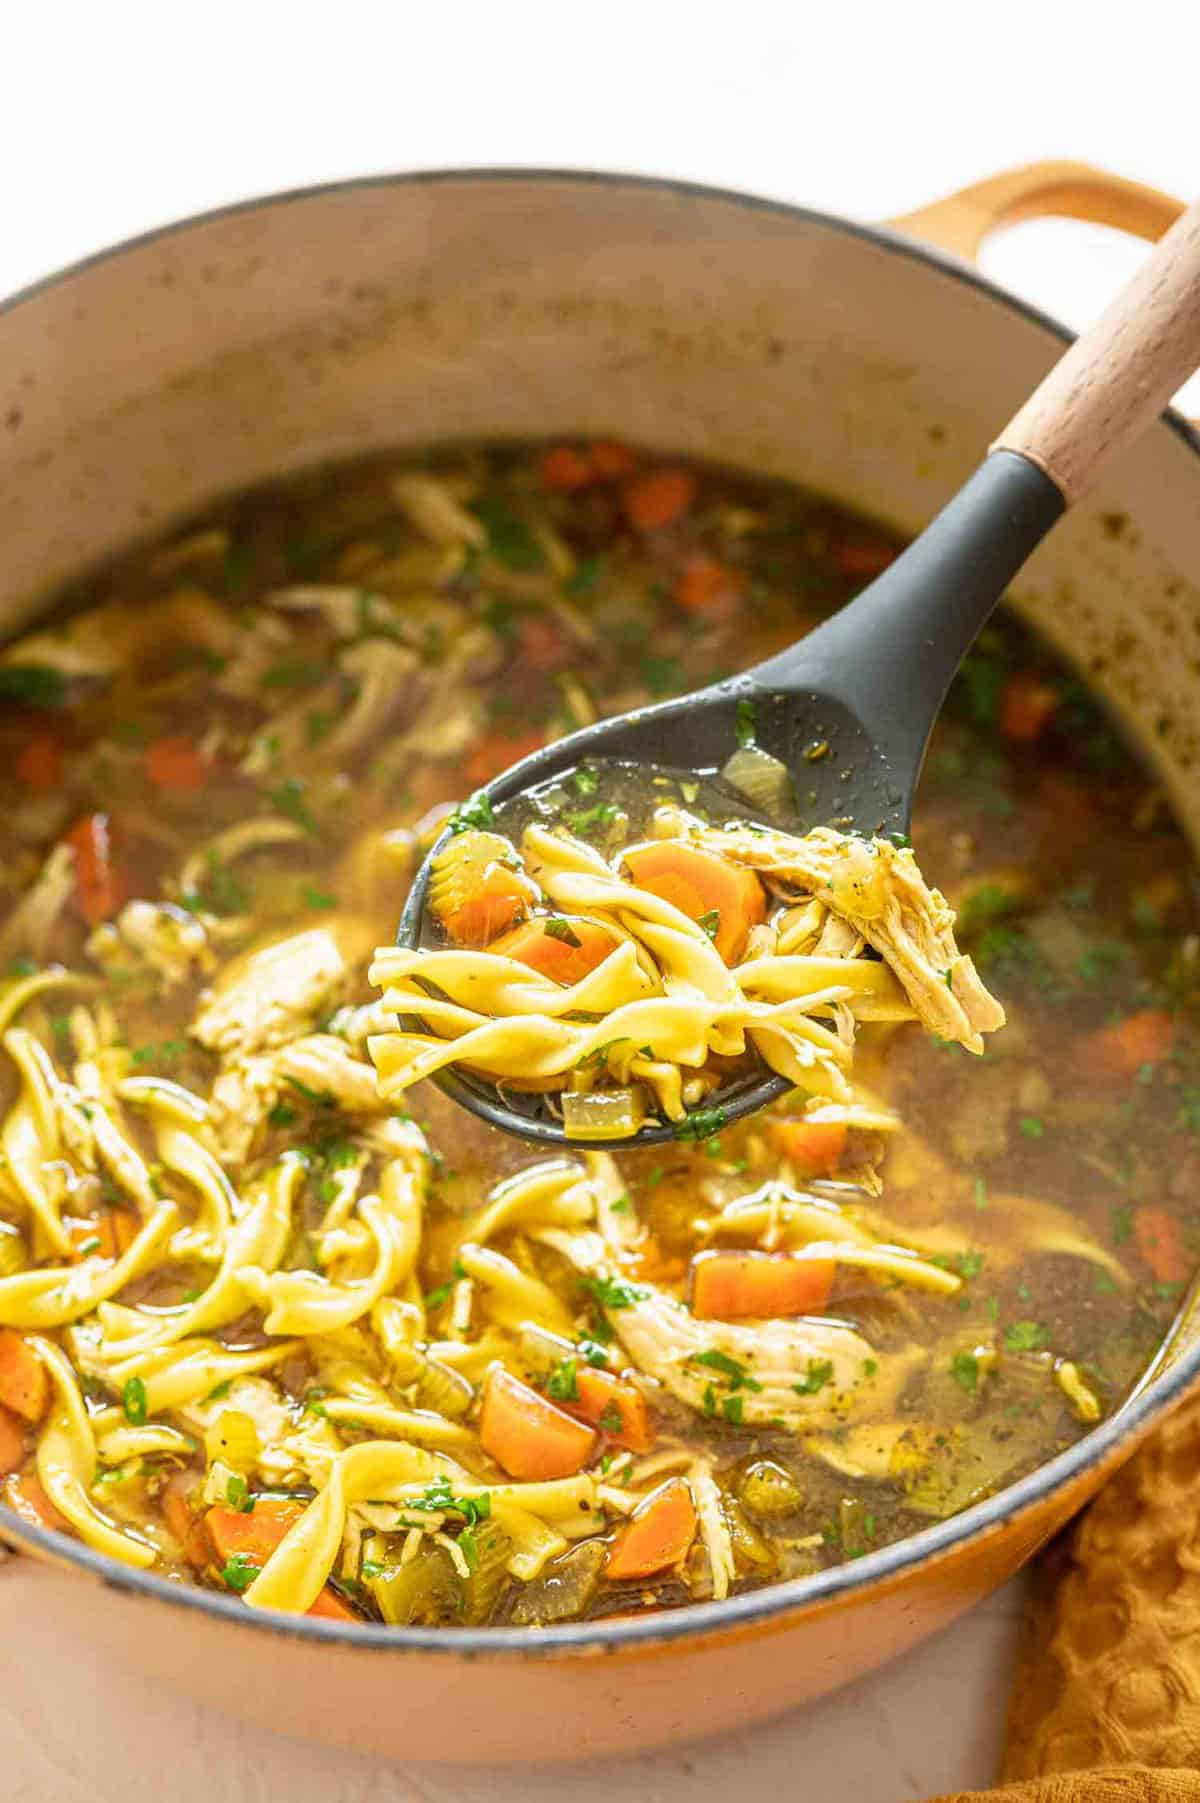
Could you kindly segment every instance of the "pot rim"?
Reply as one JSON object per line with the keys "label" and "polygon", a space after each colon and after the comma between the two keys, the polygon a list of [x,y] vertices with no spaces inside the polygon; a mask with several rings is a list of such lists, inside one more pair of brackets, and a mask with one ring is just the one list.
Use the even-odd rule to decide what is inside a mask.
{"label": "pot rim", "polygon": [[[368,1623],[347,1624],[248,1609],[240,1600],[128,1567],[55,1531],[31,1525],[7,1510],[0,1538],[46,1555],[53,1564],[72,1564],[117,1592],[169,1604],[262,1633],[383,1653],[431,1653],[476,1659],[496,1655],[534,1659],[561,1654],[596,1655],[717,1639],[731,1631],[766,1626],[818,1606],[856,1598],[876,1585],[938,1560],[964,1543],[994,1537],[1036,1504],[1104,1463],[1179,1400],[1200,1375],[1200,1339],[1186,1353],[1071,1447],[1002,1491],[924,1530],[827,1571],[745,1592],[719,1602],[692,1604],[654,1614],[539,1628],[384,1628]],[[0,318],[92,268],[155,242],[246,213],[374,188],[410,188],[462,182],[557,184],[655,191],[698,201],[714,201],[820,227],[931,267],[1067,344],[1074,335],[1054,317],[993,282],[970,264],[890,228],[751,193],[664,176],[547,167],[465,167],[374,174],[288,189],[212,208],[150,229],[83,257],[0,300]],[[1200,433],[1171,407],[1160,419],[1192,451],[1200,456]]]}

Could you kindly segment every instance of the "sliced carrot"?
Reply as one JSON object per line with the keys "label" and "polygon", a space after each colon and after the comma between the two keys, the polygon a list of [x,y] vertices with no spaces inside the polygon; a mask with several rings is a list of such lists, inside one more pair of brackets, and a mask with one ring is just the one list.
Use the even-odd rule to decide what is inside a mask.
{"label": "sliced carrot", "polygon": [[23,1521],[32,1526],[53,1529],[64,1532],[69,1530],[69,1524],[54,1506],[37,1476],[31,1471],[8,1477],[4,1485],[3,1499]]}
{"label": "sliced carrot", "polygon": [[105,1209],[98,1217],[78,1219],[71,1222],[68,1229],[74,1261],[79,1262],[91,1255],[115,1261],[130,1247],[140,1227],[137,1218],[128,1208]]}
{"label": "sliced carrot", "polygon": [[617,441],[607,440],[592,440],[588,448],[588,456],[596,475],[603,480],[614,480],[630,475],[637,468],[637,456],[631,448]]}
{"label": "sliced carrot", "polygon": [[556,622],[540,614],[529,614],[522,617],[518,631],[519,660],[528,669],[541,673],[551,672],[561,669],[570,662],[571,648],[565,634]]}
{"label": "sliced carrot", "polygon": [[36,1423],[44,1416],[49,1400],[49,1380],[46,1368],[21,1334],[12,1329],[0,1329],[0,1402],[27,1423]]}
{"label": "sliced carrot", "polygon": [[693,1262],[692,1313],[702,1319],[776,1318],[796,1316],[822,1309],[828,1301],[835,1273],[835,1261],[824,1258],[811,1258],[782,1253],[720,1251],[700,1254]]}
{"label": "sliced carrot", "polygon": [[636,530],[646,532],[662,528],[674,523],[686,513],[694,500],[696,488],[695,478],[687,471],[674,468],[660,468],[631,479],[623,490],[623,506],[627,519]]}
{"label": "sliced carrot", "polygon": [[684,1479],[677,1477],[669,1480],[650,1495],[638,1508],[614,1541],[606,1560],[606,1576],[613,1581],[625,1581],[646,1577],[677,1565],[686,1557],[697,1532],[697,1516],[689,1487]]}
{"label": "sliced carrot", "polygon": [[1058,692],[1031,673],[1018,673],[1008,679],[1002,692],[999,709],[999,725],[1004,736],[1013,741],[1031,743],[1037,740],[1058,709],[1061,698]]}
{"label": "sliced carrot", "polygon": [[92,924],[98,924],[116,912],[122,898],[119,883],[113,867],[111,841],[108,816],[101,812],[82,817],[65,836],[75,856],[77,899],[85,918]]}
{"label": "sliced carrot", "polygon": [[63,745],[57,733],[49,728],[42,728],[31,733],[23,745],[16,761],[16,775],[21,784],[35,794],[46,794],[57,787],[61,779],[63,763]]}
{"label": "sliced carrot", "polygon": [[767,1131],[778,1155],[792,1164],[797,1174],[810,1177],[831,1175],[839,1168],[845,1151],[848,1130],[843,1123],[780,1119],[767,1122]]}
{"label": "sliced carrot", "polygon": [[358,1616],[330,1585],[326,1585],[307,1612],[308,1616],[323,1619],[357,1622]]}
{"label": "sliced carrot", "polygon": [[176,793],[194,793],[203,788],[208,780],[208,767],[193,739],[186,735],[171,735],[154,740],[143,752],[143,766],[149,778],[157,787]]}
{"label": "sliced carrot", "polygon": [[483,787],[496,776],[544,745],[546,736],[540,729],[532,728],[512,734],[498,730],[487,734],[475,746],[464,767],[466,776],[473,789]]}
{"label": "sliced carrot", "polygon": [[[556,918],[552,923],[541,917],[530,920],[490,943],[488,950],[518,961],[554,981],[568,987],[580,981],[608,957],[619,943],[614,935],[596,923],[572,917]],[[546,930],[553,924],[555,932]]]}
{"label": "sliced carrot", "polygon": [[460,906],[441,920],[448,935],[456,944],[480,947],[488,945],[527,913],[529,904],[528,891],[518,874],[497,863],[488,867],[474,890]]}
{"label": "sliced carrot", "polygon": [[1143,1066],[1159,1063],[1169,1055],[1175,1043],[1175,1024],[1171,1015],[1163,1010],[1144,1009],[1132,1013],[1116,1024],[1099,1029],[1083,1037],[1076,1046],[1073,1061],[1077,1075],[1085,1081],[1112,1084],[1133,1082]]}
{"label": "sliced carrot", "polygon": [[570,1413],[602,1431],[612,1441],[635,1452],[644,1453],[650,1450],[654,1442],[646,1399],[636,1384],[602,1370],[581,1364],[574,1374],[578,1398],[564,1405]]}
{"label": "sliced carrot", "polygon": [[870,578],[879,574],[893,562],[899,553],[895,548],[879,542],[850,540],[835,544],[830,551],[830,556],[835,566],[843,575],[853,578]]}
{"label": "sliced carrot", "polygon": [[1186,1252],[1179,1223],[1163,1206],[1143,1205],[1134,1213],[1133,1234],[1137,1249],[1159,1282],[1173,1284],[1185,1281],[1190,1275],[1195,1261],[1189,1258]]}
{"label": "sliced carrot", "polygon": [[18,1470],[24,1462],[26,1454],[25,1428],[15,1415],[0,1405],[0,1477],[4,1477]]}
{"label": "sliced carrot", "polygon": [[180,1547],[185,1561],[195,1569],[202,1570],[212,1561],[213,1548],[204,1521],[192,1508],[181,1484],[172,1484],[163,1492],[160,1505],[166,1527]]}
{"label": "sliced carrot", "polygon": [[712,926],[715,947],[727,964],[734,964],[745,949],[750,929],[765,919],[765,895],[757,874],[717,856],[674,840],[663,840],[632,848],[624,853],[624,860],[636,884],[672,904],[691,919]]}
{"label": "sliced carrot", "polygon": [[595,478],[594,466],[589,458],[572,446],[563,445],[554,447],[542,455],[539,464],[539,476],[544,489],[554,492],[570,492],[589,486]]}
{"label": "sliced carrot", "polygon": [[727,621],[738,609],[745,587],[745,579],[742,572],[705,554],[695,554],[685,560],[676,582],[675,595],[680,605],[688,612],[714,622]]}
{"label": "sliced carrot", "polygon": [[290,1498],[259,1497],[251,1509],[244,1512],[223,1504],[214,1505],[207,1511],[205,1522],[216,1552],[218,1562],[225,1564],[235,1556],[251,1563],[265,1563],[304,1511],[305,1504]]}
{"label": "sliced carrot", "polygon": [[595,1448],[596,1434],[499,1365],[493,1365],[486,1376],[480,1423],[480,1438],[485,1450],[514,1478],[529,1481],[548,1481],[574,1474],[585,1464]]}

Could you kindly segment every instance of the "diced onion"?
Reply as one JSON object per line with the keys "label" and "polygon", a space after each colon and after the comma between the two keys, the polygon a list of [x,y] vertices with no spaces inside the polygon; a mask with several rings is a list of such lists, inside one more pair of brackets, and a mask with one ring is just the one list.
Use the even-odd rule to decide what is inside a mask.
{"label": "diced onion", "polygon": [[722,769],[722,777],[757,808],[768,813],[786,810],[793,799],[792,780],[787,767],[779,760],[757,746],[744,746],[735,751]]}
{"label": "diced onion", "polygon": [[639,1132],[644,1120],[644,1110],[637,1095],[632,1088],[584,1093],[567,1092],[562,1097],[563,1125],[566,1136],[576,1139],[604,1140],[620,1138]]}

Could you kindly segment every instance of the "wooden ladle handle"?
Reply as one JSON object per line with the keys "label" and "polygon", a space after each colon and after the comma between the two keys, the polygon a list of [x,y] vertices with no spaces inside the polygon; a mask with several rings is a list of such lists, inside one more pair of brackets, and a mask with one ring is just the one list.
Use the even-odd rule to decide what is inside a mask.
{"label": "wooden ladle handle", "polygon": [[1088,330],[1076,340],[999,436],[991,449],[1015,451],[1040,466],[1071,504],[1092,485],[1105,462],[1138,436],[1200,364],[1200,204],[1196,202],[1181,215],[1132,280]]}

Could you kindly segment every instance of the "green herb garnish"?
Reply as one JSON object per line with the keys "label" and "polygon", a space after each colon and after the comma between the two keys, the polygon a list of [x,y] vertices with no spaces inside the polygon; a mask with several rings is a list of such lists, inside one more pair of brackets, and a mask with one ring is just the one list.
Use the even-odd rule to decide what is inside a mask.
{"label": "green herb garnish", "polygon": [[58,708],[64,704],[67,684],[62,673],[55,666],[12,663],[0,665],[0,700],[19,703],[43,709]]}
{"label": "green herb garnish", "polygon": [[577,1378],[577,1359],[575,1355],[566,1355],[555,1367],[548,1376],[545,1387],[547,1395],[556,1401],[579,1401],[579,1392]]}
{"label": "green herb garnish", "polygon": [[543,921],[544,935],[574,948],[579,948],[583,943],[571,927],[568,921],[560,917],[554,917]]}
{"label": "green herb garnish", "polygon": [[494,823],[494,815],[490,800],[484,791],[477,791],[455,809],[446,823],[451,833],[456,835],[472,830],[488,830]]}
{"label": "green herb garnish", "polygon": [[685,1115],[683,1119],[672,1124],[673,1136],[678,1140],[705,1140],[720,1132],[728,1123],[726,1111],[718,1106],[710,1108],[694,1110]]}
{"label": "green herb garnish", "polygon": [[745,748],[755,745],[757,728],[754,704],[744,697],[737,702],[735,712],[735,736],[739,747]]}
{"label": "green herb garnish", "polygon": [[721,922],[720,911],[717,909],[713,909],[697,918],[697,924],[707,935],[710,939],[714,939],[719,931]]}
{"label": "green herb garnish", "polygon": [[221,1579],[229,1589],[240,1595],[248,1589],[258,1574],[260,1567],[245,1554],[239,1552],[231,1555],[221,1572]]}
{"label": "green herb garnish", "polygon": [[1049,1333],[1047,1328],[1038,1322],[1030,1320],[1022,1320],[1010,1324],[1005,1330],[1003,1343],[1007,1351],[1034,1351],[1043,1349],[1049,1341]]}
{"label": "green herb garnish", "polygon": [[959,1352],[953,1356],[950,1367],[953,1378],[965,1392],[972,1395],[977,1393],[979,1375],[978,1360],[975,1354],[970,1352]]}
{"label": "green herb garnish", "polygon": [[298,825],[307,835],[317,836],[320,830],[305,800],[306,784],[301,778],[289,777],[267,793],[267,798],[275,810]]}
{"label": "green herb garnish", "polygon": [[833,1361],[809,1359],[807,1367],[806,1375],[791,1387],[798,1395],[809,1395],[818,1393],[833,1376]]}
{"label": "green herb garnish", "polygon": [[125,1381],[122,1391],[122,1407],[127,1421],[134,1426],[144,1426],[147,1420],[148,1408],[147,1393],[144,1381],[136,1376]]}

